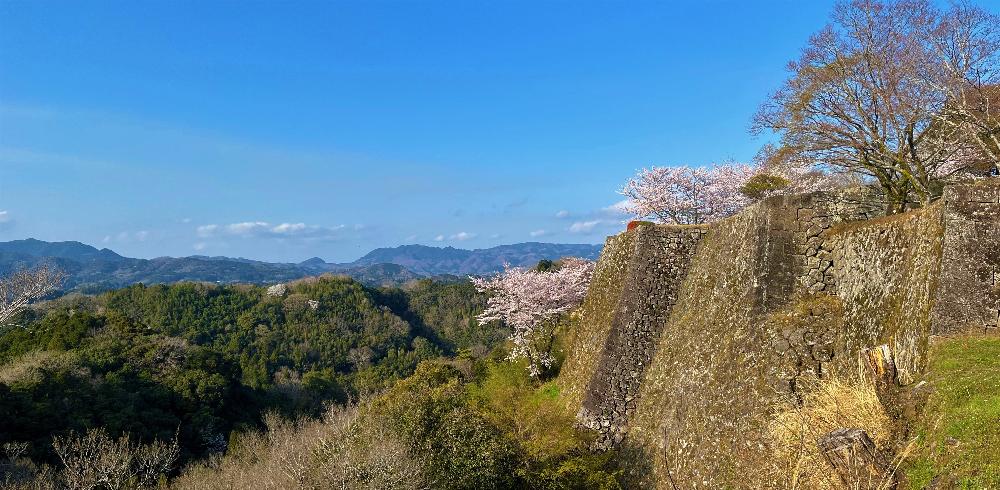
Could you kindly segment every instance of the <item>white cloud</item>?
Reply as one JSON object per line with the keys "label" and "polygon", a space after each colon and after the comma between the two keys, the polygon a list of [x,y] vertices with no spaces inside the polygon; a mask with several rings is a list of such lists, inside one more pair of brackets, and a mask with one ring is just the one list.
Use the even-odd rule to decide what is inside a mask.
{"label": "white cloud", "polygon": [[267,222],[259,221],[253,222],[243,222],[230,224],[226,226],[226,230],[229,234],[238,235],[249,235],[267,229],[269,226]]}
{"label": "white cloud", "polygon": [[499,233],[497,233],[490,235],[490,238],[493,239],[498,239],[502,237],[503,235]]}
{"label": "white cloud", "polygon": [[0,210],[0,230],[8,229],[14,225],[14,221],[9,212],[5,210]]}
{"label": "white cloud", "polygon": [[618,215],[624,215],[629,214],[626,208],[629,202],[627,199],[626,200],[622,200],[606,207],[602,211],[613,214]]}
{"label": "white cloud", "polygon": [[292,234],[300,232],[308,227],[303,223],[282,223],[272,228],[273,233],[286,234]]}
{"label": "white cloud", "polygon": [[199,242],[194,244],[193,244],[192,248],[197,251],[201,251],[205,249],[207,246],[207,244],[203,242]]}
{"label": "white cloud", "polygon": [[539,230],[532,231],[528,234],[532,237],[539,237],[544,235],[547,233],[546,230],[541,229]]}
{"label": "white cloud", "polygon": [[590,221],[585,221],[575,222],[569,227],[569,231],[573,233],[589,233],[593,231],[595,227],[603,223],[603,220],[592,220]]}
{"label": "white cloud", "polygon": [[444,241],[445,238],[444,235],[439,235],[434,238],[434,241],[439,242]]}
{"label": "white cloud", "polygon": [[203,237],[208,237],[214,234],[217,229],[219,225],[213,224],[206,225],[198,226],[196,230],[197,235]]}
{"label": "white cloud", "polygon": [[417,240],[418,236],[419,235],[413,234],[415,235],[410,235],[405,238],[404,241],[409,242],[413,242]]}
{"label": "white cloud", "polygon": [[471,239],[476,237],[476,234],[463,231],[457,233],[450,236],[449,237],[450,240],[454,240],[463,241]]}
{"label": "white cloud", "polygon": [[114,235],[106,235],[101,241],[106,244],[115,242],[118,243],[128,243],[137,241],[140,242],[145,241],[151,237],[151,232],[144,230],[134,232],[122,231]]}
{"label": "white cloud", "polygon": [[568,217],[570,213],[566,210],[559,210],[555,215],[556,218],[562,219]]}
{"label": "white cloud", "polygon": [[[196,233],[199,237],[206,238],[218,236],[234,236],[248,238],[291,238],[314,239],[334,239],[340,236],[338,232],[344,229],[345,225],[330,227],[311,225],[302,222],[294,223],[281,223],[274,225],[264,221],[248,221],[223,225],[209,224],[196,227]],[[359,229],[360,225],[356,225],[354,229]]]}
{"label": "white cloud", "polygon": [[181,219],[181,221],[182,223],[187,224],[192,222],[192,219],[190,218],[185,218]]}

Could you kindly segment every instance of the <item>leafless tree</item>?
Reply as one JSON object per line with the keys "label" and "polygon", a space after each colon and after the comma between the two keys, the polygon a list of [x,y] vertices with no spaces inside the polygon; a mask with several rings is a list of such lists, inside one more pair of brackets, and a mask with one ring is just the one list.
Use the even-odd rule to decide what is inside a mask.
{"label": "leafless tree", "polygon": [[1000,21],[997,16],[960,2],[935,21],[927,24],[924,29],[933,62],[927,66],[924,78],[933,89],[946,94],[947,103],[937,119],[939,124],[945,128],[945,133],[955,133],[961,140],[975,144],[968,153],[973,162],[958,160],[958,164],[983,163],[994,168],[1000,161]]}
{"label": "leafless tree", "polygon": [[136,488],[153,488],[157,486],[159,477],[172,469],[179,455],[179,447],[176,436],[171,443],[156,441],[147,445],[132,441],[127,433],[116,440],[110,438],[104,429],[90,429],[83,435],[70,434],[64,437],[53,437],[53,447],[64,466],[63,479],[68,488],[83,490],[98,488],[112,490]]}
{"label": "leafless tree", "polygon": [[792,74],[785,84],[764,103],[754,118],[754,131],[774,130],[782,139],[777,157],[810,162],[819,167],[861,174],[878,182],[884,190],[892,212],[902,210],[913,196],[925,203],[934,197],[937,181],[983,157],[986,141],[996,141],[996,113],[985,93],[996,80],[1000,47],[996,39],[997,17],[973,6],[959,4],[946,11],[936,10],[928,0],[854,0],[836,5],[830,24],[811,37],[800,58],[788,65]]}
{"label": "leafless tree", "polygon": [[43,297],[60,286],[65,276],[61,270],[51,264],[43,264],[30,268],[19,268],[5,276],[0,278],[0,330],[10,326],[10,321],[33,301]]}

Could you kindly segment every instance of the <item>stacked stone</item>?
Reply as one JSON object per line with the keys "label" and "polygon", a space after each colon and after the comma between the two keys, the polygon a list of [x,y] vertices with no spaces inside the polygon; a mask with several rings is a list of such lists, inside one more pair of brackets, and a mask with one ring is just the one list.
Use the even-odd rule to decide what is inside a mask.
{"label": "stacked stone", "polygon": [[796,207],[793,240],[793,257],[799,289],[803,292],[814,294],[822,292],[836,295],[836,282],[833,246],[825,240],[824,233],[837,223],[867,220],[884,215],[885,203],[873,196],[871,190],[863,188],[837,192],[822,192],[806,195],[794,200],[791,204]]}
{"label": "stacked stone", "polygon": [[652,360],[661,331],[677,298],[677,291],[686,274],[697,244],[708,230],[707,227],[643,225],[629,232],[637,234],[626,282],[621,293],[601,360],[587,390],[583,405],[577,417],[581,424],[600,433],[597,446],[603,448],[614,446],[623,439],[628,418],[635,410],[640,386],[646,368]]}
{"label": "stacked stone", "polygon": [[810,293],[817,293],[823,291],[835,292],[835,281],[833,273],[832,250],[828,244],[823,240],[822,233],[829,229],[832,224],[830,217],[824,210],[813,208],[802,208],[797,210],[797,225],[799,230],[795,235],[795,243],[804,250],[804,254],[796,257],[796,264],[803,268],[799,276],[799,284]]}
{"label": "stacked stone", "polygon": [[947,187],[944,193],[944,235],[939,290],[932,311],[932,329],[935,334],[959,332],[969,329],[997,329],[1000,323],[1000,180],[989,179],[975,184]]}
{"label": "stacked stone", "polygon": [[841,328],[838,312],[833,310],[830,302],[814,301],[801,308],[781,315],[781,325],[775,329],[775,337],[772,343],[774,350],[780,358],[774,380],[778,392],[793,394],[797,392],[797,380],[803,376],[819,378],[829,371],[829,364],[834,360],[837,335]]}

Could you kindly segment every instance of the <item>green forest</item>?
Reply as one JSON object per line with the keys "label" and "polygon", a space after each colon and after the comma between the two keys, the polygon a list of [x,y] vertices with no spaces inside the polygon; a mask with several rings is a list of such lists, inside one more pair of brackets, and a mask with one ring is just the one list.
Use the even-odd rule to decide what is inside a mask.
{"label": "green forest", "polygon": [[[58,442],[90,443],[93,451],[173,446],[176,456],[160,466],[154,479],[124,478],[125,486],[231,487],[233,474],[252,481],[276,472],[261,461],[279,438],[302,437],[305,429],[355,431],[376,427],[382,435],[362,438],[363,445],[394,443],[405,463],[394,473],[371,461],[394,453],[383,447],[364,449],[365,456],[336,456],[366,470],[338,484],[376,488],[392,482],[408,487],[466,488],[530,486],[541,488],[617,487],[621,472],[612,453],[590,454],[586,437],[573,428],[573,416],[557,403],[558,387],[528,376],[524,363],[507,362],[506,330],[495,324],[480,325],[475,318],[486,302],[470,283],[416,281],[399,288],[368,288],[346,277],[328,276],[291,282],[277,294],[258,286],[187,283],[151,286],[137,285],[95,296],[70,295],[36,305],[0,337],[0,437],[7,456],[0,459],[1,482],[12,488],[86,487],[86,475],[73,477],[71,455],[56,453]],[[292,450],[307,453],[316,488],[335,485],[312,446],[327,439],[311,436]],[[390,476],[375,477],[372,464]],[[97,488],[116,487],[106,481]]]}

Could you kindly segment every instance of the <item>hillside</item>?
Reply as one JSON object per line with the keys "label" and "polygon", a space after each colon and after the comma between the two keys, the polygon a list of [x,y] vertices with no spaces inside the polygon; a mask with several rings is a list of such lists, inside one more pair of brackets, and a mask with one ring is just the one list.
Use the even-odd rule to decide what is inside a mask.
{"label": "hillside", "polygon": [[[373,290],[342,276],[291,282],[283,294],[268,294],[264,288],[244,285],[210,285],[189,283],[151,286],[136,285],[95,296],[68,296],[42,305],[20,319],[26,327],[0,331],[0,441],[19,440],[30,444],[29,453],[40,461],[52,461],[51,435],[102,427],[114,434],[127,431],[142,439],[178,437],[183,459],[204,456],[225,447],[230,431],[258,426],[267,411],[298,415],[318,415],[329,402],[342,403],[361,394],[379,391],[412,373],[419,362],[468,348],[488,349],[504,339],[496,326],[470,327],[483,302],[469,284],[422,282],[406,290]],[[7,461],[0,458],[0,488],[7,477]]]}
{"label": "hillside", "polygon": [[568,255],[596,258],[602,247],[595,245],[570,245],[531,243],[508,245],[481,250],[465,250],[449,247],[441,248],[416,245],[377,249],[356,261],[342,264],[329,263],[317,257],[298,263],[272,263],[247,259],[218,256],[161,257],[153,259],[140,259],[124,257],[106,248],[100,249],[75,241],[53,242],[28,239],[0,243],[0,271],[21,265],[32,265],[45,261],[54,262],[68,274],[65,289],[89,292],[97,292],[126,286],[134,283],[155,284],[188,281],[200,282],[268,284],[328,273],[347,275],[369,286],[398,285],[417,279],[432,277],[448,280],[472,274],[488,274],[501,270],[504,263],[520,266],[532,266],[542,259],[554,260]]}

